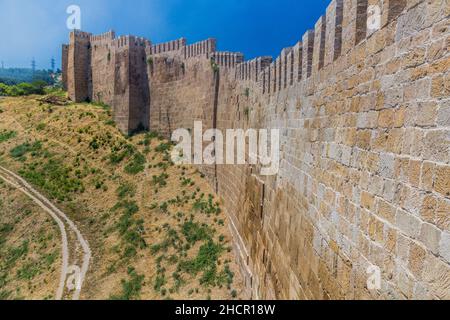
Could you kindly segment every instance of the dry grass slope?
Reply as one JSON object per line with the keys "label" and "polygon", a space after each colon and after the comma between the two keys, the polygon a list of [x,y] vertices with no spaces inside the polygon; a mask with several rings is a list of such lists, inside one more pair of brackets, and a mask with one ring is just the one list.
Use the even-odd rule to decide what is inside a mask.
{"label": "dry grass slope", "polygon": [[60,238],[57,226],[49,216],[18,190],[0,180],[0,258],[0,300],[7,299],[53,299],[59,279],[61,255]]}
{"label": "dry grass slope", "polygon": [[[67,106],[57,106],[30,97],[26,98],[8,98],[0,100],[0,163],[21,175],[63,209],[78,226],[87,239],[93,251],[93,260],[81,295],[82,299],[228,299],[241,297],[242,285],[231,247],[231,237],[221,205],[200,173],[193,167],[175,166],[170,159],[171,144],[151,133],[137,135],[130,137],[123,136],[112,123],[110,111],[107,106],[89,104],[71,104]],[[5,195],[5,201],[14,201],[18,196],[12,193]],[[43,226],[35,225],[32,229]],[[24,294],[24,298],[32,297]]]}

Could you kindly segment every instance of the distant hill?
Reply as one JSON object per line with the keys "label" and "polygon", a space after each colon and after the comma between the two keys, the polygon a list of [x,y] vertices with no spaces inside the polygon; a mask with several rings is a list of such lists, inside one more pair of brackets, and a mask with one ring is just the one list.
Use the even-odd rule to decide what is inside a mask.
{"label": "distant hill", "polygon": [[54,83],[54,79],[52,75],[55,74],[50,70],[36,70],[33,74],[33,70],[29,68],[0,68],[0,83],[4,83],[10,85],[18,84],[25,82],[32,82],[38,80],[44,81],[50,85]]}

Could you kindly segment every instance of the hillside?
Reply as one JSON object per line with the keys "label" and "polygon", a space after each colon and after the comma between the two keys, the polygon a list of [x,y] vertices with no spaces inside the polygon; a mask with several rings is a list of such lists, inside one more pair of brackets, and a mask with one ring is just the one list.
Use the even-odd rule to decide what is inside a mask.
{"label": "hillside", "polygon": [[[241,297],[242,280],[235,264],[227,221],[219,201],[196,168],[188,166],[175,166],[170,160],[170,144],[153,133],[140,134],[130,137],[123,136],[115,127],[108,106],[88,104],[73,104],[58,106],[38,101],[37,96],[22,98],[4,98],[0,100],[0,165],[17,173],[50,199],[74,221],[92,249],[92,259],[81,294],[81,299],[228,299]],[[33,253],[33,259],[41,261],[58,248],[57,231],[47,216],[26,199],[15,190],[1,184],[2,206],[7,203],[9,209],[0,215],[1,237],[1,251],[20,246],[17,237],[26,224],[29,243],[28,252],[32,253],[38,245],[40,233],[46,232],[48,240],[45,247],[54,249],[38,250]],[[50,266],[27,278],[29,286],[39,286],[58,266],[56,257]],[[7,298],[52,298],[51,290],[39,290],[40,297],[28,289]],[[6,284],[0,281],[0,292],[7,292],[23,279],[11,275]],[[13,210],[24,212],[15,202],[32,207],[25,218],[12,221]],[[15,260],[9,270],[21,268],[30,259],[24,255]],[[10,228],[11,223],[20,223],[17,227]],[[47,287],[54,285],[47,279]]]}
{"label": "hillside", "polygon": [[59,275],[61,249],[59,231],[48,214],[35,205],[31,200],[14,188],[9,186],[4,182],[0,180],[0,258],[0,300],[7,299],[51,299],[55,297],[55,291]]}

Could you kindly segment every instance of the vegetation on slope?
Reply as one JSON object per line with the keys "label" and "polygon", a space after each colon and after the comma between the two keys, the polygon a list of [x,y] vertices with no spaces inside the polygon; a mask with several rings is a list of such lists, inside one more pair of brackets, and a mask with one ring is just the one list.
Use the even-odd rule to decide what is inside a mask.
{"label": "vegetation on slope", "polygon": [[15,85],[9,85],[0,83],[0,96],[11,96],[15,97],[20,96],[36,94],[44,94],[47,83],[42,81],[37,81],[32,83],[22,83]]}
{"label": "vegetation on slope", "polygon": [[75,221],[88,240],[93,251],[93,262],[87,276],[81,298],[140,299],[174,299],[187,298],[196,299],[235,298],[241,290],[241,283],[230,245],[230,237],[225,217],[218,202],[204,178],[195,167],[173,165],[170,156],[171,144],[154,133],[139,134],[131,137],[123,136],[114,126],[109,108],[101,104],[71,104],[67,106],[58,106],[37,100],[33,96],[22,98],[5,98],[0,101],[0,108],[3,112],[0,129],[0,160],[4,165],[17,172],[54,201]]}
{"label": "vegetation on slope", "polygon": [[[49,85],[54,84],[54,78],[52,75],[54,71],[48,70],[36,70],[34,71],[30,68],[0,68],[0,83],[4,83],[10,85],[15,85],[21,83],[30,83],[34,81],[42,81]],[[56,72],[60,73],[60,69]]]}
{"label": "vegetation on slope", "polygon": [[58,284],[61,262],[61,250],[58,229],[46,212],[35,206],[33,202],[17,190],[0,180],[0,296],[0,300],[9,299],[53,299]]}

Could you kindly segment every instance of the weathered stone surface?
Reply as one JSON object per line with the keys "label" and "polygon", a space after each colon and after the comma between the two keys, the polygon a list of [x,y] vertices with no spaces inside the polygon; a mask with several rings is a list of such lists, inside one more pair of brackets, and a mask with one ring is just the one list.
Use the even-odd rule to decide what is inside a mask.
{"label": "weathered stone surface", "polygon": [[434,186],[435,191],[442,194],[444,196],[448,198],[450,198],[450,165],[448,166],[437,166],[436,169],[435,179]]}
{"label": "weathered stone surface", "polygon": [[445,101],[447,102],[442,103],[438,111],[437,122],[437,123],[439,126],[450,127],[450,100]]}
{"label": "weathered stone surface", "polygon": [[443,230],[450,232],[450,200],[441,198],[437,201],[436,220],[436,225]]}
{"label": "weathered stone surface", "polygon": [[450,233],[448,232],[444,232],[442,235],[441,241],[440,244],[440,248],[439,252],[442,257],[449,263],[450,261]]}
{"label": "weathered stone surface", "polygon": [[441,237],[441,230],[440,230],[433,225],[428,223],[424,223],[421,230],[420,237],[420,241],[425,244],[425,245],[432,253],[437,254],[439,253],[439,245]]}
{"label": "weathered stone surface", "polygon": [[411,214],[403,210],[398,210],[396,220],[396,224],[400,230],[408,236],[414,239],[418,238],[421,228],[421,224],[420,220]]}

